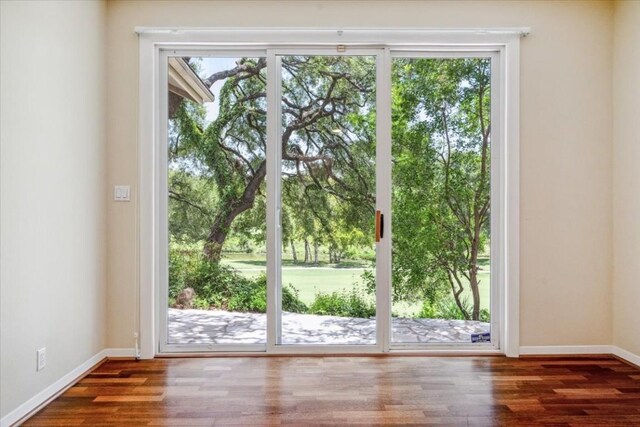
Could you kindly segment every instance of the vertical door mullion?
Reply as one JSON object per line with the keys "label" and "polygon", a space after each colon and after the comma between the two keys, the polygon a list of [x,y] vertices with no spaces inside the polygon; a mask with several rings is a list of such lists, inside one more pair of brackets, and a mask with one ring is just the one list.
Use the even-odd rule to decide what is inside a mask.
{"label": "vertical door mullion", "polygon": [[157,236],[158,240],[157,252],[159,260],[157,269],[159,288],[159,293],[157,297],[159,312],[156,323],[159,339],[156,352],[163,352],[168,343],[168,315],[167,311],[168,303],[169,281],[168,277],[169,261],[168,197],[168,161],[167,157],[168,145],[168,96],[167,91],[162,89],[168,87],[167,76],[169,55],[168,51],[159,51],[159,89],[158,121],[160,125],[158,131],[158,148],[156,153],[158,168],[157,186],[158,186],[157,198],[158,208],[154,210],[157,212],[158,228]]}
{"label": "vertical door mullion", "polygon": [[383,352],[388,352],[391,338],[391,239],[392,235],[391,224],[391,64],[389,48],[384,48],[377,54],[376,87],[376,199],[376,209],[380,210],[384,216],[384,233],[376,248],[376,311],[377,343]]}
{"label": "vertical door mullion", "polygon": [[505,181],[500,178],[504,176],[503,134],[502,113],[502,100],[503,92],[501,84],[502,80],[502,55],[495,51],[491,56],[491,93],[490,121],[491,125],[490,134],[490,220],[490,328],[492,345],[497,349],[502,349],[502,330],[504,323],[503,300],[504,278],[501,266],[505,255],[501,252],[505,246],[503,240],[503,221],[505,209],[503,193]]}
{"label": "vertical door mullion", "polygon": [[267,189],[267,208],[266,217],[267,239],[267,352],[272,351],[281,341],[281,248],[280,211],[281,201],[280,184],[281,146],[278,142],[281,134],[281,94],[281,58],[272,51],[267,51],[267,138],[266,151],[267,171],[266,175]]}

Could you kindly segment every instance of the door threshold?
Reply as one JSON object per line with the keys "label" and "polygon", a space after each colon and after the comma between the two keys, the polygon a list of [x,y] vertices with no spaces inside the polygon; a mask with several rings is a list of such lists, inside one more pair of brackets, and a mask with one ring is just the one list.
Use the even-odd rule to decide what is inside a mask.
{"label": "door threshold", "polygon": [[501,356],[505,356],[503,351],[494,349],[478,350],[418,350],[412,349],[402,350],[394,349],[387,352],[329,352],[325,353],[295,352],[282,352],[280,353],[268,352],[195,352],[157,353],[154,357],[159,359],[182,358],[218,358],[241,357],[469,357],[486,356],[490,357]]}

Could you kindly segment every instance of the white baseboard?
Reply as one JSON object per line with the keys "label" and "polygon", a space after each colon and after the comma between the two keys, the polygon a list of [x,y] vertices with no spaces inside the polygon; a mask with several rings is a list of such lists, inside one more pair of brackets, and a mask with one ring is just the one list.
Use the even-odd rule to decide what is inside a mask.
{"label": "white baseboard", "polygon": [[601,354],[611,354],[620,358],[637,366],[640,366],[640,355],[637,355],[614,345],[577,345],[573,346],[520,346],[520,355],[567,355],[574,354],[578,355]]}
{"label": "white baseboard", "polygon": [[99,352],[52,384],[28,400],[0,419],[0,427],[8,427],[18,422],[33,411],[54,398],[63,390],[76,381],[93,367],[106,358],[111,357],[135,357],[135,349],[119,348],[105,349]]}
{"label": "white baseboard", "polygon": [[579,354],[613,354],[613,349],[611,345],[575,345],[571,346],[520,346],[520,355],[556,355]]}
{"label": "white baseboard", "polygon": [[125,357],[129,358],[131,357],[135,357],[135,349],[133,348],[109,348],[104,350],[106,353],[106,357]]}
{"label": "white baseboard", "polygon": [[613,345],[612,349],[612,353],[616,356],[629,362],[637,366],[640,366],[640,355],[637,355],[621,348]]}

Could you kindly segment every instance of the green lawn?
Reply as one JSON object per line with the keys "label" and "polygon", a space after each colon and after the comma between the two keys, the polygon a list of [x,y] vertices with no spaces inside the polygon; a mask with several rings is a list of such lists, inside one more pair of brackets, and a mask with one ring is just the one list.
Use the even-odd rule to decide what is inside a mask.
{"label": "green lawn", "polygon": [[[282,270],[282,284],[290,284],[298,290],[300,299],[307,305],[311,304],[318,292],[329,293],[344,290],[350,290],[354,283],[362,283],[360,277],[366,268],[338,267],[330,265],[324,265],[319,267],[307,266],[299,264],[294,265],[288,260],[284,260]],[[244,254],[226,255],[222,262],[227,265],[236,269],[247,277],[253,277],[266,272],[266,262],[264,256]],[[489,309],[489,271],[482,270],[479,274],[481,301],[481,308]],[[392,311],[402,316],[418,312],[421,308],[421,304],[396,303],[392,306]],[[470,292],[465,292],[470,303],[472,299]],[[488,269],[488,265],[483,267]]]}
{"label": "green lawn", "polygon": [[[298,290],[300,299],[306,304],[313,302],[315,295],[319,292],[329,293],[351,288],[354,282],[361,282],[360,275],[366,270],[363,268],[338,268],[330,266],[317,267],[300,265],[288,265],[284,264],[282,270],[282,284],[290,284]],[[240,259],[224,259],[223,263],[236,269],[249,278],[267,272],[264,260],[261,265],[257,265],[259,261],[255,259],[250,259],[245,261]]]}

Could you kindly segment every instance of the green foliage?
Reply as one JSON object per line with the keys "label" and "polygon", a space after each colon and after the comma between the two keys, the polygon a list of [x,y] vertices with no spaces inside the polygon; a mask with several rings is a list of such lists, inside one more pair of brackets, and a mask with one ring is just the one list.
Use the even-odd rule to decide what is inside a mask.
{"label": "green foliage", "polygon": [[[214,263],[204,258],[197,244],[172,243],[170,252],[169,287],[169,306],[173,305],[177,296],[183,288],[192,287],[196,294],[192,306],[198,309],[220,309],[238,312],[266,313],[266,275],[261,275],[252,279],[242,276],[237,270]],[[282,293],[282,309],[286,312],[361,318],[368,318],[375,316],[376,308],[371,302],[371,296],[375,292],[370,292],[366,285],[375,287],[375,277],[372,271],[366,270],[361,277],[361,281],[366,286],[357,285],[350,291],[318,293],[309,308],[299,298],[297,289],[290,284],[284,287]],[[421,311],[414,317],[420,318],[465,319],[452,297],[443,292],[424,300]],[[490,317],[488,310],[481,310],[480,321],[488,322]],[[464,309],[469,310],[468,302],[463,299]]]}
{"label": "green foliage", "polygon": [[211,178],[201,175],[193,175],[182,169],[169,170],[169,180],[170,196],[168,201],[169,231],[172,237],[176,240],[187,242],[203,241],[209,232],[210,224],[210,218],[214,212],[217,201],[214,189],[215,185]]}
{"label": "green foliage", "polygon": [[[262,313],[266,313],[267,306],[266,299],[266,294],[267,284],[265,275],[261,275],[253,280],[248,280],[244,282],[239,282],[231,290],[231,296],[227,308],[231,311],[244,311]],[[289,285],[282,288],[282,307],[283,311],[295,313],[305,313],[307,309],[306,305],[299,300],[298,296],[298,292],[293,286]]]}
{"label": "green foliage", "polygon": [[[283,240],[306,240],[325,247],[332,263],[339,263],[346,257],[353,256],[361,247],[372,246],[373,226],[373,207],[375,203],[375,112],[375,62],[372,57],[291,56],[283,58],[283,96],[288,107],[283,110],[284,126],[293,130],[283,145],[283,175],[282,188],[283,212],[282,218]],[[308,124],[299,130],[298,122],[304,117]],[[332,108],[318,108],[326,103]],[[314,106],[314,115],[307,110]]]}
{"label": "green foliage", "polygon": [[[170,249],[169,288],[169,298],[174,301],[181,290],[190,287],[196,292],[193,304],[194,308],[205,309],[220,309],[239,312],[249,312],[266,313],[266,277],[262,275],[254,279],[246,278],[233,269],[207,259],[187,245],[172,244]],[[299,300],[297,290],[291,286],[283,287],[282,300],[283,310],[291,312],[304,313],[307,309],[306,305]]]}
{"label": "green foliage", "polygon": [[169,250],[169,267],[168,271],[169,293],[169,298],[174,300],[183,289],[193,286],[195,272],[200,269],[200,265],[202,262],[200,254],[201,250],[194,244],[190,245],[171,242]]}
{"label": "green foliage", "polygon": [[213,176],[204,166],[199,152],[203,134],[204,121],[206,112],[202,106],[191,102],[182,101],[177,109],[174,117],[169,122],[168,154],[169,220],[169,230],[172,238],[180,241],[197,242],[206,238],[212,217],[219,202]]}
{"label": "green foliage", "polygon": [[[289,285],[283,287],[282,292],[282,307],[283,311],[295,313],[304,313],[308,312],[308,308],[299,298],[299,292],[296,288],[289,284]],[[266,277],[265,279],[265,287],[266,285]]]}
{"label": "green foliage", "polygon": [[229,311],[240,312],[248,311],[249,312],[265,313],[267,308],[266,303],[266,286],[264,282],[258,279],[257,281],[248,280],[244,281],[236,282],[229,291],[230,296],[226,307]]}
{"label": "green foliage", "polygon": [[376,281],[375,274],[373,270],[365,270],[360,277],[362,281],[365,290],[367,294],[371,295],[375,295],[376,291]]}
{"label": "green foliage", "polygon": [[[414,316],[417,318],[435,319],[458,320],[465,320],[466,318],[451,295],[445,295],[434,301],[425,300],[419,313]],[[482,309],[480,312],[480,321],[485,322],[490,322],[490,315],[488,309]],[[465,311],[469,312],[471,308],[467,299],[463,298],[461,302]]]}
{"label": "green foliage", "polygon": [[342,317],[369,318],[375,316],[376,312],[375,306],[367,301],[363,292],[355,288],[349,291],[326,293],[318,293],[314,301],[309,308],[308,313],[313,314],[338,316]]}
{"label": "green foliage", "polygon": [[[423,312],[454,318],[464,314],[452,298],[451,288],[476,286],[474,274],[478,266],[478,257],[489,240],[489,177],[490,149],[488,141],[490,118],[490,62],[487,58],[423,59],[394,59],[392,96],[393,216],[393,301],[424,302]],[[261,279],[248,280],[231,269],[203,260],[200,254],[215,230],[224,235],[219,249],[248,252],[265,241],[266,68],[265,58],[241,58],[235,67],[242,70],[221,81],[218,116],[208,124],[204,107],[184,100],[169,123],[169,228],[173,246],[170,256],[170,299],[187,286],[197,291],[196,306],[204,308],[214,307],[263,312],[267,289]],[[329,253],[331,262],[341,264],[346,259],[375,261],[372,244],[375,197],[376,110],[375,60],[371,57],[289,56],[282,57],[283,134],[282,139],[282,238],[287,245],[306,242]],[[335,293],[316,297],[317,309],[331,314],[358,311],[367,304],[352,295]],[[283,304],[293,311],[304,311],[293,289],[283,290]],[[478,313],[480,301],[464,302],[466,317],[485,318],[489,313]],[[375,290],[375,277],[370,273],[361,277],[369,295]],[[198,73],[206,67],[195,57],[188,62]]]}
{"label": "green foliage", "polygon": [[[421,310],[416,317],[421,318],[456,320],[464,320],[465,317],[452,297],[446,297],[435,302],[429,302],[428,300],[424,302]],[[465,298],[462,302],[463,306],[468,312],[468,303]]]}
{"label": "green foliage", "polygon": [[[420,318],[444,319],[453,320],[464,320],[465,317],[452,297],[447,297],[431,304],[429,301],[425,301],[421,310],[416,317]],[[468,303],[466,299],[462,301],[463,306],[468,312]]]}
{"label": "green foliage", "polygon": [[[415,301],[426,299],[433,303],[433,296],[451,295],[451,288],[478,286],[473,274],[478,265],[477,256],[488,240],[489,220],[489,178],[488,167],[490,155],[488,143],[490,100],[490,78],[489,61],[483,57],[453,60],[431,59],[400,59],[394,61],[392,97],[393,179],[393,293],[394,300]],[[480,300],[470,302],[470,307],[463,307],[467,317],[479,311]],[[440,308],[441,312],[450,317],[463,314],[454,302],[457,310]]]}
{"label": "green foliage", "polygon": [[[200,241],[219,254],[224,238],[230,233],[236,233],[250,239],[264,239],[264,215],[260,215],[260,206],[264,206],[264,197],[255,198],[256,193],[264,194],[265,143],[266,120],[265,103],[266,79],[265,58],[242,58],[235,65],[243,70],[224,80],[218,97],[220,114],[211,122],[207,122],[205,108],[190,101],[183,100],[176,112],[169,122],[169,219],[170,231],[174,238],[187,242]],[[205,69],[200,58],[192,58],[188,60],[191,67],[199,72]],[[244,194],[252,175],[256,177],[256,184],[248,195]]]}
{"label": "green foliage", "polygon": [[[210,261],[199,255],[199,260],[195,269],[188,274],[189,280],[186,284],[189,287],[193,288],[197,296],[207,302],[210,308],[228,309],[231,304],[235,305],[237,309],[244,304],[245,310],[250,311],[252,296],[253,296],[251,280],[242,276],[232,269]],[[240,297],[238,293],[242,294]]]}

